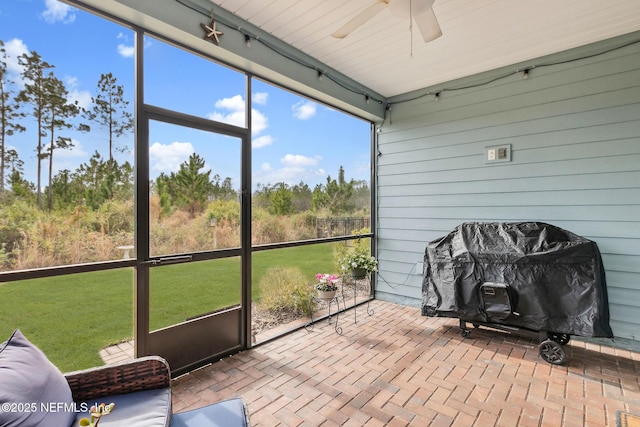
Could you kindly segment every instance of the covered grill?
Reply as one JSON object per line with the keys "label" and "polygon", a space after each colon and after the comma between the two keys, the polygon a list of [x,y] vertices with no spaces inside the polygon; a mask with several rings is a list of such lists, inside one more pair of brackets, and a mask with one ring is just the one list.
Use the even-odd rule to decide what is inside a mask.
{"label": "covered grill", "polygon": [[596,243],[560,228],[541,222],[501,223],[470,222],[462,224],[445,236],[427,244],[424,260],[422,315],[460,318],[461,333],[466,337],[470,332],[465,322],[516,332],[535,332],[541,339],[540,354],[548,362],[558,364],[564,362],[565,354],[561,345],[567,343],[571,335],[590,337],[611,337],[605,274],[600,254]]}

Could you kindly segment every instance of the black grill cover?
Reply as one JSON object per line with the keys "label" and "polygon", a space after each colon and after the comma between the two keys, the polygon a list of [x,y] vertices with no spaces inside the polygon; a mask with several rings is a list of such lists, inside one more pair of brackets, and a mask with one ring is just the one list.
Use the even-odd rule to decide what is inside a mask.
{"label": "black grill cover", "polygon": [[613,337],[610,326],[605,274],[600,254],[596,243],[555,226],[538,222],[508,223],[474,223],[463,223],[446,236],[427,244],[424,260],[422,315],[431,316],[453,317],[472,322],[490,322],[489,318],[483,309],[480,288],[485,282],[504,283],[511,294],[512,312],[500,317],[500,324],[529,329],[589,337]]}

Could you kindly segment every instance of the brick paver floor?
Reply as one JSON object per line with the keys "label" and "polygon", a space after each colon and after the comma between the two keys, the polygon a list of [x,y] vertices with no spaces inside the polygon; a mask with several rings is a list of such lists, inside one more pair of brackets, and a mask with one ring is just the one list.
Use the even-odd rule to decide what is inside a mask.
{"label": "brick paver floor", "polygon": [[326,321],[318,322],[312,331],[301,330],[222,360],[174,380],[172,385],[174,412],[196,408],[223,399],[240,396],[247,402],[252,426],[525,426],[615,426],[618,409],[640,414],[640,353],[573,340],[566,346],[567,360],[563,366],[549,365],[538,356],[538,341],[483,328],[473,330],[469,338],[462,338],[456,319],[420,317],[419,309],[376,300],[370,305],[376,312],[368,317],[364,306],[358,307],[358,324],[347,314],[340,317],[343,335],[338,335]]}

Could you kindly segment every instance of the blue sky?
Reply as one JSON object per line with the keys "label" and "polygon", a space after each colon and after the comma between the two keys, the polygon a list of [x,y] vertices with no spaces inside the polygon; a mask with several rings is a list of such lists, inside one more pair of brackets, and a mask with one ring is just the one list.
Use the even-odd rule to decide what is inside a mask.
{"label": "blue sky", "polygon": [[[312,186],[326,181],[326,175],[336,177],[340,164],[345,168],[347,179],[370,179],[369,143],[370,128],[368,123],[254,78],[252,86],[252,135],[253,185],[283,182],[292,185],[302,181]],[[53,65],[55,76],[64,81],[71,98],[83,106],[89,106],[102,73],[113,73],[132,105],[134,92],[134,33],[130,29],[53,0],[1,0],[0,5],[0,37],[8,54],[9,79],[14,81],[13,89],[17,92],[22,88],[16,57],[34,50],[46,61]],[[152,38],[145,38],[145,102],[184,113],[242,126],[245,121],[245,80],[242,74],[183,51]],[[236,139],[162,124],[152,124],[150,147],[150,166],[152,179],[160,173],[174,171],[194,152],[204,157],[208,168],[223,178],[231,177],[235,187],[239,184],[240,145]],[[108,157],[106,133],[94,125],[90,134],[69,133],[75,143],[72,150],[54,150],[54,174],[62,169],[74,170],[98,150],[103,157]],[[30,130],[12,137],[8,142],[9,147],[17,149],[20,157],[25,163],[24,172],[27,179],[35,183],[36,170],[34,120],[28,116],[23,122]],[[116,141],[116,146],[129,149],[116,155],[119,161],[128,160],[132,162],[133,134]]]}

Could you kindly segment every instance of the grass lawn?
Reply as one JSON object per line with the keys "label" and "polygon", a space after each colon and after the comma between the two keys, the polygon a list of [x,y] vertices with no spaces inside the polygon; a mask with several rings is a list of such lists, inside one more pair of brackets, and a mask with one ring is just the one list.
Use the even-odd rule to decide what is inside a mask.
{"label": "grass lawn", "polygon": [[[0,342],[4,341],[17,327],[35,344],[45,352],[52,362],[64,372],[100,365],[99,349],[133,337],[133,294],[134,270],[128,268],[4,283],[0,283]],[[188,318],[240,303],[240,259],[227,259],[165,266],[152,269],[150,296],[150,322],[152,330],[184,321]],[[311,281],[317,272],[329,273],[335,270],[333,260],[333,244],[321,244],[258,252],[253,255],[253,299],[259,298],[259,280],[270,267],[278,266],[298,267]]]}

